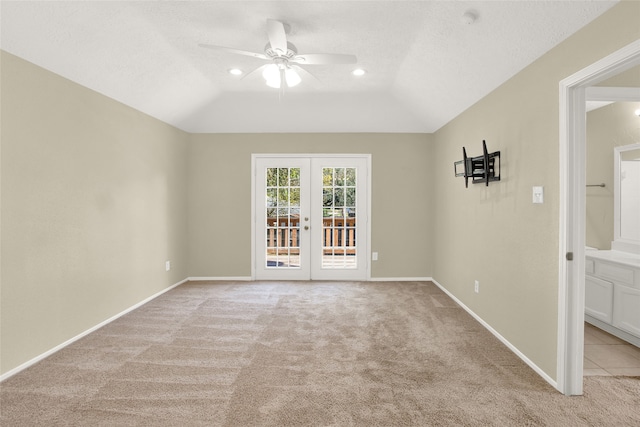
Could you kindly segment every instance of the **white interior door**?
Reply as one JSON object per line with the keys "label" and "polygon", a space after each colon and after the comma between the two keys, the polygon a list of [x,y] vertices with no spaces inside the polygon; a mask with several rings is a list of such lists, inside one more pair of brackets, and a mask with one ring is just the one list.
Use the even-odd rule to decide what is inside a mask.
{"label": "white interior door", "polygon": [[253,208],[255,224],[253,240],[254,254],[254,278],[259,279],[300,280],[322,279],[327,280],[366,280],[369,276],[368,254],[369,250],[369,156],[282,156],[254,155],[254,193]]}

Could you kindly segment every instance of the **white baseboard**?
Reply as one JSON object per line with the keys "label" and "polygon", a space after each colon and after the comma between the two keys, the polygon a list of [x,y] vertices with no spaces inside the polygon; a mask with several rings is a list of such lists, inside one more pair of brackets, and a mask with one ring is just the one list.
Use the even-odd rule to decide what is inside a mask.
{"label": "white baseboard", "polygon": [[533,362],[528,358],[504,337],[500,334],[462,302],[434,279],[429,279],[435,284],[476,320],[497,338],[514,353],[546,381],[555,388],[558,389],[556,380],[552,378]]}
{"label": "white baseboard", "polygon": [[186,280],[191,281],[250,281],[252,280],[251,276],[230,276],[228,277],[190,277]]}
{"label": "white baseboard", "polygon": [[373,277],[368,280],[371,281],[423,281],[432,281],[432,278],[428,277]]}
{"label": "white baseboard", "polygon": [[1,382],[42,360],[69,345],[115,320],[132,311],[163,294],[188,281],[188,278],[181,281],[164,289],[132,306],[85,331],[74,337],[58,345],[13,369],[1,375],[0,376],[0,382]]}
{"label": "white baseboard", "polygon": [[[191,281],[251,281],[256,280],[249,276],[233,276],[231,277],[190,277],[186,280]],[[367,281],[378,281],[382,282],[387,281],[430,281],[434,280],[430,277],[375,277],[367,279]]]}

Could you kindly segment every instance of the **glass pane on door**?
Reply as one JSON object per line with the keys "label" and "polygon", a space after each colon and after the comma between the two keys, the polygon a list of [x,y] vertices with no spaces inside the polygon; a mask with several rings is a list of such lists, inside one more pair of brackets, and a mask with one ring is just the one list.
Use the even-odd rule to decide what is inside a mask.
{"label": "glass pane on door", "polygon": [[271,269],[300,269],[300,168],[291,168],[269,167],[266,170],[266,203],[264,207],[266,211],[266,231],[264,247],[266,251],[265,267]]}
{"label": "glass pane on door", "polygon": [[356,222],[357,217],[356,194],[356,182],[357,176],[355,167],[323,167],[322,172],[323,185],[322,190],[322,249],[321,253],[322,259],[321,265],[323,269],[357,269]]}

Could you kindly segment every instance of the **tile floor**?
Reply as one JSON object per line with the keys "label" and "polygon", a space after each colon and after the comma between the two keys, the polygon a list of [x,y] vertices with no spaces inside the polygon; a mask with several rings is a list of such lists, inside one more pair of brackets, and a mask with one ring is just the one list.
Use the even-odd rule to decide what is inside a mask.
{"label": "tile floor", "polygon": [[585,322],[584,376],[640,376],[640,348],[634,346],[610,334]]}

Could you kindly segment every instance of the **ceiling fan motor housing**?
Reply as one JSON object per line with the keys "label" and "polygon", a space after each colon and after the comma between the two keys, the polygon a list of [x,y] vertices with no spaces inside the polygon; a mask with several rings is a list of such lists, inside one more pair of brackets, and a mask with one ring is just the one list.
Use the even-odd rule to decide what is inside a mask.
{"label": "ceiling fan motor housing", "polygon": [[278,50],[273,49],[270,43],[266,44],[264,49],[265,55],[272,59],[279,58],[283,58],[290,59],[297,55],[298,52],[296,47],[292,43],[287,41],[287,51],[284,53],[282,53]]}

